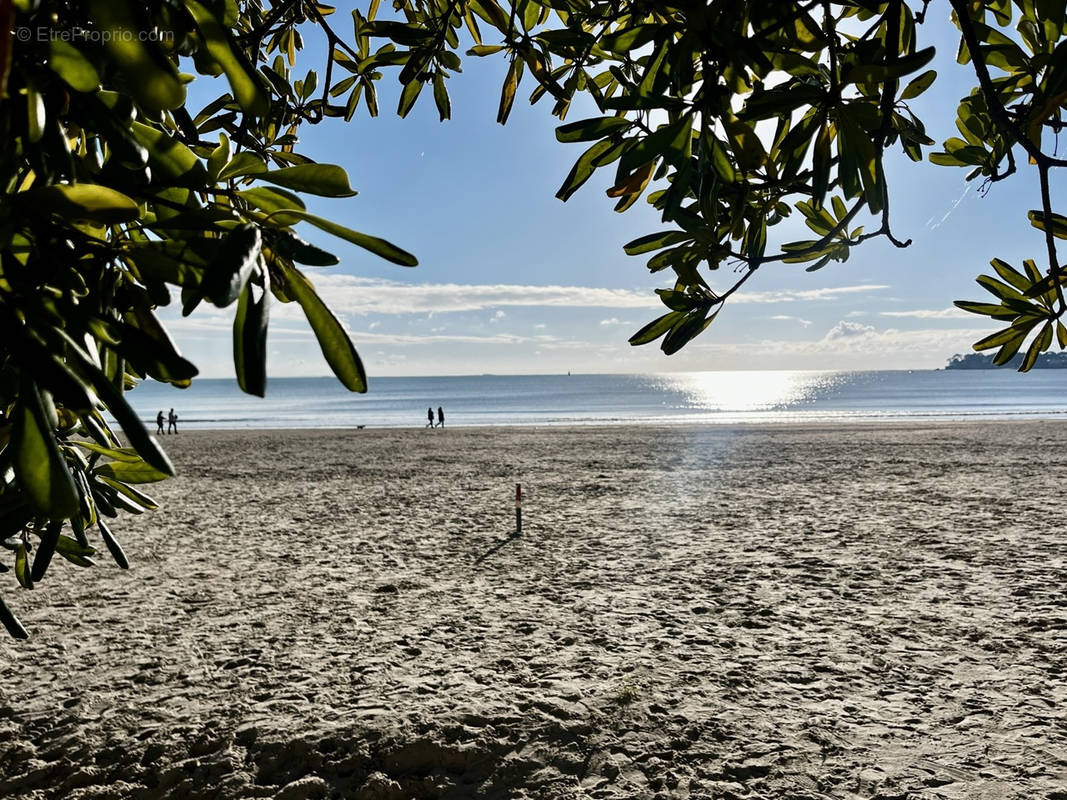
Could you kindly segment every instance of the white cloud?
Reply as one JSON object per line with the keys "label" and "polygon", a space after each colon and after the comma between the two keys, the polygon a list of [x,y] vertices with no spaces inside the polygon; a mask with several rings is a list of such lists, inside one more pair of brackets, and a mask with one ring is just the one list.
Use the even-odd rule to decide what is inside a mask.
{"label": "white cloud", "polygon": [[602,326],[613,326],[620,324],[619,318],[614,317],[607,319],[602,319],[599,324]]}
{"label": "white cloud", "polygon": [[737,369],[887,369],[942,367],[953,353],[969,352],[974,341],[989,333],[988,328],[932,328],[912,330],[888,329],[879,331],[873,326],[841,321],[820,338],[811,340],[779,339],[730,343],[697,340],[682,351],[687,361],[678,365],[684,368],[696,369],[713,358],[718,368]]}
{"label": "white cloud", "polygon": [[566,286],[539,286],[504,284],[412,284],[339,274],[321,273],[314,276],[314,282],[321,296],[335,312],[359,314],[374,313],[386,314],[435,313],[475,311],[504,306],[590,307],[650,307],[656,304],[656,297],[649,291]]}
{"label": "white cloud", "polygon": [[[474,311],[504,306],[598,308],[656,308],[659,304],[652,292],[644,289],[613,289],[554,285],[542,286],[507,284],[424,284],[362,278],[338,273],[319,273],[314,276],[314,283],[325,301],[337,313],[365,314],[369,313],[390,314],[435,313]],[[729,302],[751,304],[834,300],[840,296],[881,291],[890,287],[884,285],[867,284],[792,291],[740,292]],[[287,306],[280,310],[284,318],[293,315]]]}
{"label": "white cloud", "polygon": [[[551,345],[559,341],[551,336],[542,336],[532,337],[503,333],[488,335],[440,334],[422,335],[379,333],[365,331],[349,331],[350,336],[357,346],[368,344],[419,345],[439,343],[482,344],[509,344],[534,343]],[[573,342],[559,343],[574,346]]]}
{"label": "white cloud", "polygon": [[773,320],[784,321],[795,321],[804,327],[808,327],[813,324],[811,320],[804,319],[800,317],[789,315],[774,315],[769,318]]}
{"label": "white cloud", "polygon": [[936,310],[924,309],[897,311],[886,311],[880,312],[881,316],[900,318],[937,319],[953,319],[972,318],[974,316],[956,307],[950,307],[944,309]]}
{"label": "white cloud", "polygon": [[854,322],[842,321],[829,330],[822,340],[829,342],[837,340],[846,339],[865,336],[869,336],[877,332],[874,326],[866,325]]}
{"label": "white cloud", "polygon": [[728,302],[737,303],[759,303],[802,302],[832,300],[836,299],[842,295],[847,295],[876,292],[891,288],[887,285],[875,284],[866,284],[853,286],[833,287],[826,287],[818,289],[790,291],[748,292],[741,291],[732,297]]}

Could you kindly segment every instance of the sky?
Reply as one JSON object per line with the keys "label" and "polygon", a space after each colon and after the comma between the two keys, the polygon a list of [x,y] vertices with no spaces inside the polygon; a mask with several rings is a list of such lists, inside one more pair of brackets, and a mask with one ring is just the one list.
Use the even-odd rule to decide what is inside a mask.
{"label": "sky", "polygon": [[[954,309],[952,300],[988,298],[973,281],[995,256],[1014,264],[1044,253],[1043,238],[1026,219],[1026,211],[1039,205],[1036,174],[1021,161],[1021,173],[981,194],[977,182],[965,183],[966,170],[911,162],[898,152],[887,161],[894,233],[914,243],[903,251],[878,238],[854,249],[849,260],[808,274],[802,265],[766,264],[731,301],[706,332],[669,358],[655,344],[632,348],[626,339],[644,324],[666,311],[652,290],[669,286],[671,273],[649,274],[643,258],[624,255],[624,242],[665,227],[644,200],[620,215],[605,194],[611,169],[601,171],[565,204],[553,196],[585,145],[557,143],[548,101],[531,107],[525,100],[533,86],[524,81],[507,126],[495,124],[503,60],[465,57],[464,72],[449,79],[453,119],[440,123],[428,89],[406,120],[394,115],[399,88],[393,69],[379,83],[381,116],[371,119],[362,107],[350,123],[333,119],[302,129],[298,152],[345,168],[359,196],[343,199],[308,198],[308,209],[361,231],[386,238],[418,256],[418,268],[401,268],[304,225],[301,234],[341,257],[338,267],[306,269],[310,279],[349,332],[371,377],[496,373],[635,373],[749,369],[918,369],[939,367],[993,329],[989,320]],[[955,106],[974,84],[973,73],[954,62],[957,38],[944,4],[933,4],[920,36],[937,47],[938,82],[912,105],[937,143],[954,134]],[[268,366],[271,376],[323,376],[330,371],[296,304],[273,304]],[[179,347],[209,377],[233,376],[229,344],[231,311],[204,307],[187,319],[164,314]],[[782,229],[781,241],[812,237],[796,214]],[[311,47],[302,54],[297,70],[321,66],[322,49]],[[708,277],[714,288],[726,289],[735,277],[729,268]],[[574,107],[567,121],[599,115],[593,107]],[[338,18],[353,5],[338,2]]]}

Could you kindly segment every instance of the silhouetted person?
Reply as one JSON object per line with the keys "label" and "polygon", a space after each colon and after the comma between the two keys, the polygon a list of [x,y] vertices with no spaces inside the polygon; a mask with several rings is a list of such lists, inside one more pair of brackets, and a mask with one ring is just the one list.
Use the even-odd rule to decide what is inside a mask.
{"label": "silhouetted person", "polygon": [[157,435],[164,435],[164,415],[162,410],[160,410],[157,415],[156,419],[157,425]]}
{"label": "silhouetted person", "polygon": [[168,415],[168,425],[167,432],[168,434],[173,432],[176,435],[178,431],[177,425],[178,417],[173,408],[171,408]]}
{"label": "silhouetted person", "polygon": [[443,408],[439,406],[437,410],[437,414],[438,424],[439,428],[444,426],[444,419],[445,419],[444,415]]}
{"label": "silhouetted person", "polygon": [[428,421],[427,427],[434,427],[434,413],[432,408],[433,407],[429,408],[427,413]]}

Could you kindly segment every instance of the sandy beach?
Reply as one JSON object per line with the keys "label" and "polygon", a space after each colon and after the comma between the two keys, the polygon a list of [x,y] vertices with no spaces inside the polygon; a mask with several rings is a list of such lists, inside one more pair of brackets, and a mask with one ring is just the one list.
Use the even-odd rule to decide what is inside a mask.
{"label": "sandy beach", "polygon": [[[181,476],[149,488],[164,509],[114,525],[133,566],[123,573],[102,553],[92,571],[59,561],[31,594],[4,575],[5,597],[31,631],[30,642],[0,641],[0,798],[384,798],[860,798],[878,800],[1033,798],[1067,800],[1067,540],[1061,487],[1067,425],[1056,422],[823,427],[591,428],[498,428],[260,432],[184,432],[164,439]],[[522,535],[514,538],[514,483],[526,489]]]}

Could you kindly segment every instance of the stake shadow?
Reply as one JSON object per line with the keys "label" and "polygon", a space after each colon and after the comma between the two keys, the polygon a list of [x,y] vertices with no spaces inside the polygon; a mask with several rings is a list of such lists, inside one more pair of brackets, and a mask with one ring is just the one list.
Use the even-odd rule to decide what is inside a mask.
{"label": "stake shadow", "polygon": [[478,565],[500,550],[506,545],[520,536],[518,532],[513,531],[503,540],[498,542],[474,561],[474,565]]}

